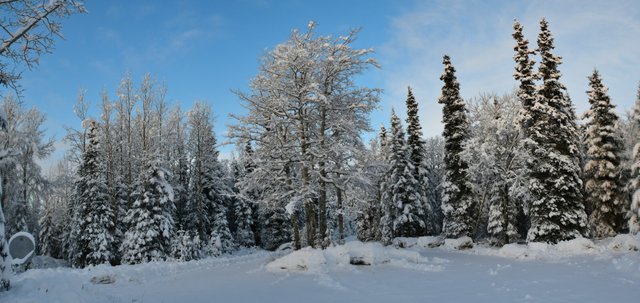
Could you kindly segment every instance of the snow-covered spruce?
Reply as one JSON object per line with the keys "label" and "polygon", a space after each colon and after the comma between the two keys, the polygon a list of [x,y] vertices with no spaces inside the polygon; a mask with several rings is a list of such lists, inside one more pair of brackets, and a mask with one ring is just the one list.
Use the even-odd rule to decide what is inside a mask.
{"label": "snow-covered spruce", "polygon": [[535,102],[527,114],[532,122],[528,127],[525,145],[530,151],[528,164],[529,188],[532,199],[529,212],[531,224],[527,237],[527,241],[555,243],[562,240],[572,239],[581,236],[586,232],[587,220],[583,202],[579,147],[579,139],[574,110],[565,87],[559,80],[561,75],[557,68],[562,59],[551,52],[554,48],[553,38],[549,30],[547,21],[543,18],[540,23],[540,33],[538,37],[538,50],[541,60],[538,72],[542,84],[537,87]]}
{"label": "snow-covered spruce", "polygon": [[357,231],[357,238],[361,241],[365,242],[370,241],[380,241],[381,237],[381,228],[380,224],[382,215],[381,201],[382,195],[381,183],[385,177],[388,170],[389,146],[387,131],[383,124],[381,125],[380,130],[376,139],[370,142],[370,151],[364,161],[365,165],[361,168],[362,170],[361,174],[364,181],[356,189],[361,191],[364,198],[356,216]]}
{"label": "snow-covered spruce", "polygon": [[136,200],[128,211],[125,220],[129,227],[125,234],[121,249],[122,253],[122,263],[131,264],[165,260],[171,256],[171,240],[174,235],[174,225],[172,214],[175,208],[173,202],[174,195],[172,187],[167,180],[168,176],[166,170],[158,166],[157,162],[150,159],[146,159],[144,167],[139,177],[134,195]]}
{"label": "snow-covered spruce", "polygon": [[75,265],[83,267],[89,265],[94,265],[111,262],[114,257],[114,234],[113,236],[115,218],[113,209],[108,194],[108,190],[105,178],[105,168],[103,159],[99,156],[100,143],[98,142],[97,125],[93,121],[89,129],[89,143],[83,156],[83,161],[78,172],[79,178],[78,182],[83,184],[77,187],[82,190],[77,196],[79,200],[77,203],[82,209],[86,209],[85,215],[81,223],[82,229],[80,237],[82,245],[87,245],[85,259]]}
{"label": "snow-covered spruce", "polygon": [[423,138],[422,128],[419,119],[418,108],[418,104],[409,86],[406,103],[407,115],[407,144],[409,160],[414,169],[413,174],[417,184],[416,190],[419,192],[421,208],[423,209],[423,216],[422,220],[426,223],[422,235],[434,234],[436,225],[432,217],[432,202],[428,200],[428,188],[429,184],[428,175],[428,166],[425,155],[426,151],[426,143]]}
{"label": "snow-covered spruce", "polygon": [[259,214],[261,247],[268,250],[274,250],[283,244],[291,241],[291,222],[284,208],[280,207],[273,207],[266,205],[262,205],[259,209]]}
{"label": "snow-covered spruce", "polygon": [[413,237],[420,236],[425,234],[426,225],[424,221],[424,212],[419,187],[417,181],[414,177],[414,169],[407,155],[407,147],[404,136],[405,135],[400,120],[392,110],[391,121],[391,134],[389,152],[389,170],[382,184],[381,189],[382,195],[381,200],[383,212],[382,226],[382,241],[386,244],[390,244],[392,239],[396,237]]}
{"label": "snow-covered spruce", "polygon": [[232,159],[228,172],[228,180],[230,180],[230,186],[232,189],[232,194],[229,198],[231,203],[229,212],[230,214],[229,220],[232,225],[230,223],[230,229],[232,230],[233,236],[237,245],[243,247],[251,247],[255,245],[255,238],[253,230],[254,225],[253,218],[253,209],[252,205],[253,201],[246,198],[240,194],[238,186],[245,177],[245,168],[243,164],[243,160],[241,155],[241,159]]}
{"label": "snow-covered spruce", "polygon": [[212,256],[218,256],[222,254],[229,253],[235,249],[236,245],[232,236],[227,219],[227,209],[222,203],[214,203],[211,216],[212,228],[208,242],[205,248],[205,253]]}
{"label": "snow-covered spruce", "polygon": [[[100,155],[96,121],[88,120],[84,124],[88,132],[89,142],[81,155],[82,159],[77,172],[77,177],[74,183],[74,192],[70,209],[72,213],[71,219],[70,252],[69,259],[74,267],[84,267],[91,264],[95,265],[110,262],[113,256],[113,238],[111,230],[106,230],[112,226],[113,221],[104,225],[106,221],[112,219],[113,213],[110,209],[106,209],[105,219],[100,218],[101,214],[96,208],[102,208],[109,207],[107,200],[107,190],[105,182],[103,160]],[[100,225],[96,224],[95,220],[99,221]],[[100,235],[105,232],[105,236]]]}
{"label": "snow-covered spruce", "polygon": [[186,229],[197,233],[201,239],[206,241],[211,238],[214,231],[226,240],[227,236],[223,230],[229,231],[226,215],[227,197],[231,194],[231,190],[224,181],[222,167],[218,159],[217,144],[211,121],[212,113],[210,106],[197,102],[189,113],[189,119],[190,131],[188,145],[188,151],[192,158],[190,169],[190,191],[191,195],[187,207]]}
{"label": "snow-covered spruce", "polygon": [[[5,219],[3,210],[0,204],[0,292],[9,289],[10,285],[11,264],[11,260],[8,254],[8,245],[6,236],[5,231]],[[0,116],[0,119],[4,118]]]}
{"label": "snow-covered spruce", "polygon": [[586,163],[584,168],[585,180],[586,200],[591,207],[592,211],[589,217],[589,225],[592,237],[598,238],[614,236],[624,230],[626,226],[625,218],[628,208],[625,200],[621,195],[623,186],[620,174],[621,170],[620,166],[623,143],[618,131],[618,117],[614,110],[615,106],[612,104],[598,72],[595,70],[589,78],[590,90],[587,91],[591,108],[585,114],[585,118],[589,119],[586,125],[585,143],[587,148],[586,157]]}
{"label": "snow-covered spruce", "polygon": [[179,261],[188,261],[192,260],[199,259],[200,255],[201,246],[201,242],[198,235],[194,233],[189,232],[182,230],[178,230],[173,240],[172,247],[172,258]]}
{"label": "snow-covered spruce", "polygon": [[[628,185],[630,191],[632,195],[631,203],[628,217],[629,217],[628,223],[630,232],[636,234],[640,232],[640,137],[637,132],[633,139],[634,139],[635,145],[633,149],[633,156],[631,168],[631,178]],[[632,122],[637,129],[640,129],[640,84],[638,87],[637,97],[632,115]]]}
{"label": "snow-covered spruce", "polygon": [[438,102],[443,105],[443,118],[444,128],[443,135],[445,142],[445,174],[442,186],[443,190],[443,202],[442,206],[444,215],[443,230],[444,236],[448,238],[457,238],[463,236],[472,236],[474,229],[474,209],[476,205],[470,185],[470,180],[468,174],[468,163],[461,156],[465,142],[468,138],[468,129],[469,125],[465,103],[460,94],[459,84],[455,75],[455,69],[450,60],[450,56],[446,55],[443,58],[444,71],[440,78],[444,83]]}
{"label": "snow-covered spruce", "polygon": [[246,247],[250,247],[255,245],[255,237],[252,229],[254,224],[253,221],[253,213],[251,205],[249,201],[241,197],[238,197],[234,206],[234,213],[236,217],[235,225],[235,232],[234,236],[236,243],[240,246]]}

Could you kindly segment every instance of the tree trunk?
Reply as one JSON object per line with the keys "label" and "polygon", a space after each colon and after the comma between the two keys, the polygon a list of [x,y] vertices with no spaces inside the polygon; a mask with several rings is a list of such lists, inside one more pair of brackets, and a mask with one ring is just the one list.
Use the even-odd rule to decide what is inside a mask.
{"label": "tree trunk", "polygon": [[336,186],[337,204],[337,214],[339,237],[339,242],[340,244],[344,244],[344,237],[345,239],[344,230],[344,224],[343,203],[343,193],[342,189]]}
{"label": "tree trunk", "polygon": [[294,210],[290,216],[290,218],[292,226],[294,250],[298,250],[301,249],[300,229],[299,227],[298,218],[295,211]]}
{"label": "tree trunk", "polygon": [[[294,246],[294,250],[298,250],[302,248],[300,233],[300,228],[297,213],[297,211],[294,207],[290,216],[293,238]],[[290,175],[290,168],[288,164],[286,164],[285,169],[285,173],[287,177],[287,185],[290,193],[292,189],[292,181]]]}
{"label": "tree trunk", "polygon": [[[320,171],[320,178],[319,183],[320,187],[319,192],[319,235],[321,238],[321,247],[324,248],[328,247],[330,242],[329,236],[327,232],[327,194],[326,181],[327,175],[325,167],[325,159],[321,159],[319,163]],[[325,127],[326,129],[326,110],[324,107],[321,111],[320,116],[321,121],[320,122],[320,148],[322,152],[326,152]]]}
{"label": "tree trunk", "polygon": [[315,247],[316,245],[316,232],[317,228],[315,207],[313,199],[309,197],[310,173],[307,145],[306,129],[301,110],[298,115],[299,121],[299,128],[301,149],[302,161],[302,171],[303,189],[305,197],[305,228],[308,246]]}

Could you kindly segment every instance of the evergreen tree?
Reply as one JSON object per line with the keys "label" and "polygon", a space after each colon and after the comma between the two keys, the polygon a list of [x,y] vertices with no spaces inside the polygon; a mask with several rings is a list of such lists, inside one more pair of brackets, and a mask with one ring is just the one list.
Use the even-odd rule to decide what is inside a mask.
{"label": "evergreen tree", "polygon": [[254,157],[253,147],[250,141],[247,141],[241,158],[243,165],[243,173],[241,178],[236,183],[236,187],[238,190],[240,198],[245,199],[251,208],[251,231],[254,236],[254,245],[261,246],[260,231],[259,205],[256,202],[258,198],[258,195],[254,189],[250,187],[246,190],[248,178],[249,174],[253,173],[255,166],[253,157]]}
{"label": "evergreen tree", "polygon": [[595,70],[589,78],[591,90],[587,91],[591,107],[584,117],[590,119],[586,125],[587,162],[584,169],[586,178],[585,187],[588,202],[592,209],[589,219],[589,224],[592,236],[597,238],[613,236],[621,232],[625,226],[624,218],[626,214],[626,209],[621,194],[623,186],[620,174],[621,153],[623,148],[622,139],[618,133],[618,117],[614,110],[615,106],[612,104],[598,72]]}
{"label": "evergreen tree", "polygon": [[[516,94],[522,105],[518,112],[517,123],[518,130],[520,134],[520,145],[525,163],[520,167],[518,176],[520,180],[514,188],[519,193],[515,194],[522,202],[524,209],[529,209],[533,203],[533,197],[530,191],[530,183],[534,179],[534,175],[530,168],[537,164],[536,155],[532,152],[536,150],[537,142],[534,137],[538,134],[533,132],[532,122],[542,119],[540,107],[534,107],[536,100],[536,86],[535,82],[538,76],[534,69],[535,61],[529,57],[535,54],[535,50],[530,50],[528,45],[529,41],[524,38],[523,29],[522,25],[516,20],[513,21],[514,33],[512,35],[516,42],[514,59],[516,63],[514,77],[519,83]],[[523,212],[524,219],[519,222],[522,228],[528,230],[530,226],[530,217],[525,217]]]}
{"label": "evergreen tree", "polygon": [[201,239],[208,239],[207,249],[211,254],[216,255],[229,252],[233,247],[233,242],[227,218],[229,198],[233,193],[224,179],[224,173],[222,165],[218,160],[217,144],[211,121],[212,114],[210,106],[197,102],[189,113],[188,123],[190,127],[190,133],[187,148],[192,158],[190,170],[190,191],[191,195],[188,206],[187,225],[188,230],[196,232]]}
{"label": "evergreen tree", "polygon": [[[0,204],[0,291],[8,290],[10,287],[11,261],[8,254],[9,250],[5,230],[5,219],[2,204]],[[2,125],[4,125],[4,120],[2,116],[0,116],[0,120],[2,120]],[[1,152],[6,154],[6,149]],[[5,158],[3,157],[7,155],[2,155],[0,158]],[[5,159],[0,159],[3,161]]]}
{"label": "evergreen tree", "polygon": [[432,211],[429,223],[433,225],[434,230],[432,231],[434,235],[441,234],[444,216],[441,205],[442,205],[442,195],[441,186],[443,178],[445,174],[444,165],[444,141],[441,135],[427,139],[425,146],[425,159],[427,163],[427,170],[429,174],[427,179],[429,183],[427,187],[428,190],[427,195],[428,195],[427,199],[431,204],[430,210]]}
{"label": "evergreen tree", "polygon": [[238,197],[234,206],[234,211],[236,218],[236,227],[234,237],[238,245],[246,247],[251,247],[255,245],[255,239],[252,228],[253,224],[253,211],[251,206],[251,202],[245,199]]}
{"label": "evergreen tree", "polygon": [[559,80],[561,75],[557,68],[562,59],[551,53],[554,48],[553,38],[549,30],[547,21],[543,18],[540,23],[541,31],[538,37],[538,49],[541,59],[538,74],[543,83],[537,88],[535,101],[527,118],[532,123],[528,127],[527,145],[531,154],[528,162],[529,190],[532,197],[530,208],[531,225],[527,237],[528,241],[553,243],[578,237],[584,234],[587,223],[582,197],[582,189],[579,147],[579,139],[573,107],[564,86]]}
{"label": "evergreen tree", "polygon": [[82,245],[87,245],[86,254],[79,266],[94,265],[111,262],[114,257],[114,246],[113,248],[114,237],[113,233],[114,229],[115,215],[108,194],[108,190],[105,178],[105,170],[103,158],[99,154],[100,146],[97,135],[97,127],[95,122],[92,122],[89,131],[89,143],[83,155],[83,160],[78,172],[80,178],[78,182],[84,183],[77,188],[84,189],[78,193],[78,204],[82,204],[81,208],[86,210],[85,217],[81,219],[82,232],[80,238]]}
{"label": "evergreen tree", "polygon": [[221,188],[217,187],[215,177],[219,177],[221,173],[221,166],[217,159],[218,152],[215,148],[216,142],[211,121],[211,108],[204,104],[196,103],[193,108],[188,114],[188,124],[190,127],[187,148],[189,154],[192,158],[189,169],[190,175],[190,186],[189,190],[190,196],[187,206],[187,211],[186,226],[187,230],[196,232],[201,239],[208,239],[212,231],[212,219],[214,204],[223,204],[223,198],[220,192]]}
{"label": "evergreen tree", "polygon": [[291,227],[291,222],[284,208],[280,207],[270,207],[266,205],[260,208],[259,216],[261,225],[260,228],[260,237],[263,249],[274,250],[283,244],[291,241],[291,235],[290,231]]}
{"label": "evergreen tree", "polygon": [[529,132],[531,124],[536,120],[536,116],[534,116],[537,112],[532,109],[535,102],[536,87],[535,82],[537,75],[534,70],[535,61],[529,57],[535,54],[535,50],[529,50],[528,45],[529,41],[524,38],[522,25],[518,21],[514,21],[514,31],[513,36],[516,42],[514,59],[516,63],[514,78],[519,82],[519,86],[517,90],[517,96],[520,100],[522,104],[522,108],[519,112],[519,119],[520,129],[523,133],[523,137],[525,140],[530,138]]}
{"label": "evergreen tree", "polygon": [[235,247],[234,239],[229,228],[227,217],[227,208],[222,203],[215,203],[212,210],[213,212],[211,217],[212,221],[212,228],[206,249],[207,254],[214,256],[218,256],[227,253],[232,252]]}
{"label": "evergreen tree", "polygon": [[54,258],[60,259],[64,258],[63,251],[63,236],[65,228],[63,220],[65,211],[61,204],[65,201],[53,199],[44,205],[44,212],[39,222],[40,227],[41,227],[38,239],[39,249],[41,255],[50,256]]}
{"label": "evergreen tree", "polygon": [[[3,291],[8,290],[10,287],[11,261],[8,252],[9,252],[6,234],[5,231],[5,226],[6,222],[3,209],[4,205],[0,200],[0,292]],[[3,149],[0,152],[0,163],[3,167],[6,166],[7,156],[11,154],[11,150]],[[0,110],[0,131],[6,131],[7,121],[4,112]],[[4,184],[6,183],[2,179],[0,185],[0,190],[5,191]]]}
{"label": "evergreen tree", "polygon": [[377,139],[371,142],[371,151],[363,161],[366,165],[363,172],[369,186],[362,186],[363,196],[367,197],[363,209],[359,210],[356,218],[357,230],[357,238],[361,241],[381,241],[381,223],[382,209],[381,201],[382,197],[381,184],[388,169],[387,160],[388,162],[388,154],[387,149],[388,145],[387,132],[386,128],[382,124]]}
{"label": "evergreen tree", "polygon": [[26,200],[22,196],[18,195],[13,202],[9,210],[8,215],[12,220],[9,221],[8,230],[10,234],[14,234],[18,232],[31,232],[28,223],[31,211],[30,210]]}
{"label": "evergreen tree", "polygon": [[5,228],[5,220],[1,205],[0,206],[0,291],[8,290],[10,286],[10,282],[11,264],[10,258],[8,254],[8,244],[6,239]]}
{"label": "evergreen tree", "polygon": [[415,237],[423,235],[426,225],[423,219],[424,217],[423,207],[418,184],[413,174],[414,169],[407,155],[407,147],[404,136],[405,136],[400,119],[392,111],[391,120],[391,136],[389,159],[390,170],[384,180],[382,187],[382,203],[384,211],[383,224],[383,240],[387,245],[393,237]]}
{"label": "evergreen tree", "polygon": [[423,219],[426,225],[425,234],[433,234],[435,229],[435,222],[430,217],[433,212],[431,208],[431,203],[427,199],[429,190],[428,189],[429,182],[428,177],[428,166],[425,155],[426,153],[426,144],[423,138],[422,128],[420,124],[418,113],[418,104],[409,86],[406,103],[407,111],[407,141],[409,160],[414,168],[413,175],[417,183],[417,187],[421,198],[420,204],[424,214]]}
{"label": "evergreen tree", "polygon": [[200,239],[196,234],[192,234],[183,230],[178,230],[173,240],[172,249],[172,255],[174,259],[184,262],[194,260],[199,258],[200,245]]}
{"label": "evergreen tree", "polygon": [[455,69],[451,63],[449,55],[445,55],[443,59],[444,71],[440,78],[444,83],[438,103],[443,104],[443,118],[444,128],[443,135],[445,142],[445,175],[443,185],[443,210],[444,216],[443,231],[446,238],[455,238],[463,236],[472,236],[474,229],[474,214],[475,202],[473,197],[468,174],[468,164],[461,156],[468,133],[469,124],[464,101],[460,95],[459,84],[455,75]]}
{"label": "evergreen tree", "polygon": [[[629,231],[634,234],[640,233],[640,136],[636,133],[634,138],[636,143],[633,149],[633,156],[631,168],[631,177],[628,186],[632,196],[629,214]],[[639,84],[636,102],[632,114],[632,123],[634,123],[636,127],[640,127],[640,86]]]}
{"label": "evergreen tree", "polygon": [[121,249],[122,253],[122,263],[131,264],[165,260],[171,255],[172,245],[171,241],[174,229],[174,223],[171,215],[175,207],[173,203],[174,195],[172,187],[167,181],[168,175],[167,171],[159,166],[155,161],[147,159],[143,170],[138,179],[136,189],[134,193],[135,200],[128,212],[125,221],[129,227],[125,234]]}

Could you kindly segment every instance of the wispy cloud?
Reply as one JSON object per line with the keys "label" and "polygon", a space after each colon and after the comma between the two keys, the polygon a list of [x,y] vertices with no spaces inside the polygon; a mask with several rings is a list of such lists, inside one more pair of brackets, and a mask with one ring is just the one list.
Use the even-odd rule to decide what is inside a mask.
{"label": "wispy cloud", "polygon": [[640,64],[640,41],[635,37],[640,37],[640,7],[633,1],[600,2],[594,1],[535,1],[531,2],[515,1],[431,1],[419,3],[403,14],[391,20],[392,39],[382,46],[381,52],[383,67],[386,71],[386,107],[403,108],[407,85],[411,85],[420,103],[421,117],[426,136],[441,134],[441,107],[436,103],[442,85],[439,79],[442,70],[441,59],[443,54],[450,54],[457,69],[463,97],[467,98],[475,96],[482,92],[509,92],[517,85],[513,77],[513,56],[512,23],[515,17],[525,25],[525,34],[534,49],[538,31],[538,22],[542,16],[548,19],[556,41],[556,53],[564,58],[564,63],[560,68],[565,83],[580,112],[586,109],[586,97],[584,92],[587,88],[586,76],[596,67],[600,69],[614,101],[623,109],[631,106],[640,75],[637,68]]}

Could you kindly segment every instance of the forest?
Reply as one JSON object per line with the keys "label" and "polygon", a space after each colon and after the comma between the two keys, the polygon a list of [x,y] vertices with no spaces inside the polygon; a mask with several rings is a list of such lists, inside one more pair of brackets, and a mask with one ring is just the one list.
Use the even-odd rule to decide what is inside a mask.
{"label": "forest", "polygon": [[[499,93],[487,92],[464,100],[452,58],[445,54],[442,59],[442,90],[438,100],[423,100],[408,87],[405,108],[394,108],[387,124],[373,130],[369,115],[380,106],[381,88],[361,86],[357,78],[380,67],[373,49],[352,47],[360,29],[337,35],[319,35],[312,21],[305,30],[293,30],[288,39],[266,52],[246,90],[233,91],[246,111],[235,115],[224,140],[212,130],[215,108],[206,102],[195,101],[190,109],[166,101],[168,86],[149,73],[138,82],[125,73],[116,92],[102,91],[99,104],[90,104],[82,90],[73,109],[83,127],[68,129],[65,141],[71,149],[50,171],[43,171],[37,161],[53,154],[54,142],[46,138],[43,126],[46,116],[35,107],[28,107],[15,93],[3,93],[1,104],[3,129],[0,133],[0,176],[2,181],[0,225],[0,257],[6,260],[6,237],[23,230],[36,236],[38,254],[66,260],[75,268],[101,264],[134,264],[167,260],[186,261],[227,254],[243,247],[258,247],[268,250],[328,247],[343,244],[348,237],[391,245],[396,238],[438,236],[443,240],[467,237],[470,241],[499,246],[511,243],[539,242],[552,243],[583,237],[597,239],[640,231],[640,86],[635,108],[622,115],[611,101],[605,81],[596,69],[588,77],[589,87],[586,93],[591,109],[577,114],[560,75],[562,59],[555,51],[554,39],[546,19],[541,20],[535,45],[526,40],[521,23],[513,22],[515,91]],[[442,105],[443,135],[430,138],[424,137],[418,111],[421,102],[436,102]],[[20,79],[0,65],[0,84],[14,88]],[[10,51],[3,45],[0,54],[28,65],[37,63]],[[218,149],[224,144],[235,145],[233,156],[222,158]],[[67,15],[83,10],[64,0]],[[98,109],[99,115],[89,116],[91,106]],[[403,122],[396,112],[407,111]],[[366,133],[378,133],[368,141]]]}

